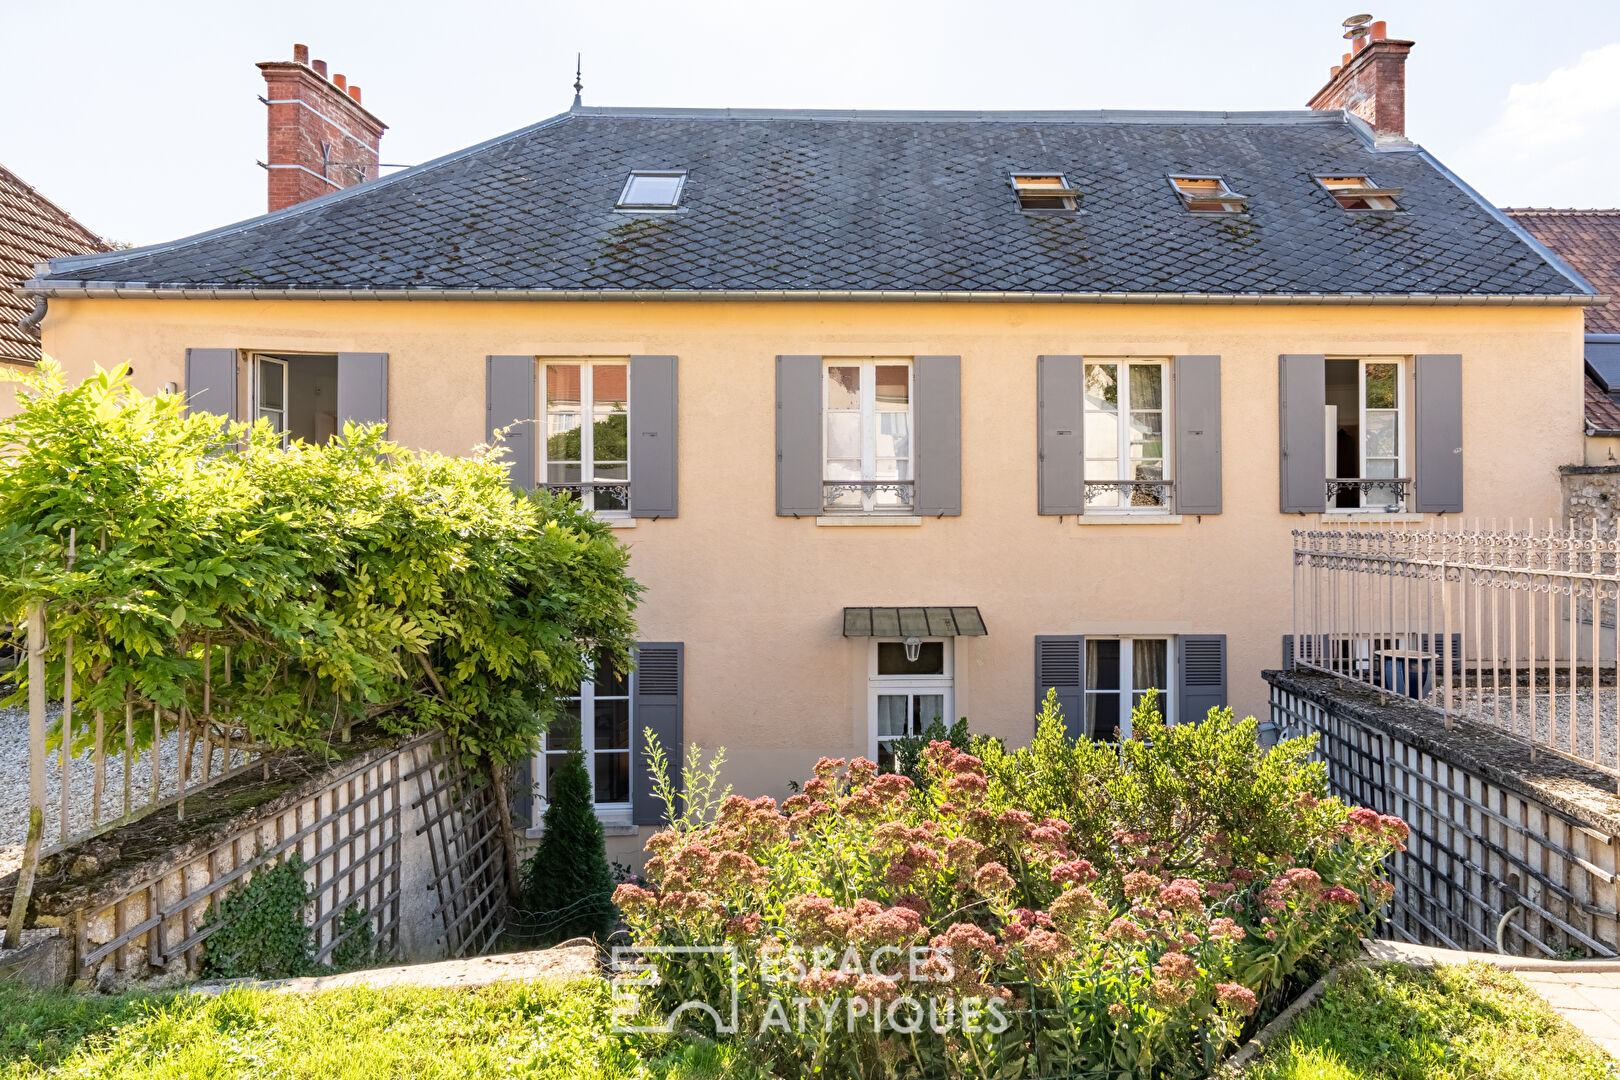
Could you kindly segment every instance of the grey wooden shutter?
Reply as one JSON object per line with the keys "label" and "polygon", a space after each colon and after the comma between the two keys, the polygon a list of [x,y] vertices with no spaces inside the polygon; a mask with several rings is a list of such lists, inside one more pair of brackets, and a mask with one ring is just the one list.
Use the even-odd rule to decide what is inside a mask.
{"label": "grey wooden shutter", "polygon": [[1461,364],[1461,355],[1416,355],[1414,382],[1415,392],[1414,511],[1426,513],[1454,513],[1463,510],[1463,454]]}
{"label": "grey wooden shutter", "polygon": [[960,356],[918,356],[913,359],[914,411],[916,426],[914,449],[914,508],[919,515],[956,516],[961,514],[961,362]]}
{"label": "grey wooden shutter", "polygon": [[1077,739],[1088,734],[1085,712],[1085,638],[1077,635],[1036,635],[1035,640],[1035,707],[1038,714],[1049,690],[1056,689],[1066,731],[1070,738]]}
{"label": "grey wooden shutter", "polygon": [[1084,514],[1083,357],[1047,355],[1038,357],[1037,380],[1038,415],[1037,422],[1038,452],[1038,513],[1044,515]]}
{"label": "grey wooden shutter", "polygon": [[631,516],[639,518],[676,517],[678,508],[677,361],[676,356],[632,356],[630,364],[630,438]]}
{"label": "grey wooden shutter", "polygon": [[388,353],[339,353],[337,373],[337,424],[340,433],[345,422],[364,424],[386,423],[388,418]]}
{"label": "grey wooden shutter", "polygon": [[819,516],[823,511],[822,408],[822,358],[818,356],[777,356],[776,362],[776,512],[778,516]]}
{"label": "grey wooden shutter", "polygon": [[511,482],[515,488],[533,489],[536,485],[537,457],[536,406],[536,360],[534,356],[504,356],[490,355],[486,362],[486,438],[493,442],[496,432],[503,429]]}
{"label": "grey wooden shutter", "polygon": [[1176,512],[1186,514],[1221,514],[1222,505],[1221,402],[1220,357],[1212,355],[1188,355],[1173,358],[1175,459],[1174,487]]}
{"label": "grey wooden shutter", "polygon": [[1326,511],[1326,427],[1325,356],[1317,354],[1286,354],[1279,357],[1280,471],[1280,510],[1285,513],[1319,513]]}
{"label": "grey wooden shutter", "polygon": [[679,788],[681,763],[684,759],[683,719],[684,643],[642,643],[638,645],[632,677],[632,744],[633,748],[631,785],[634,823],[638,825],[660,825],[667,821],[666,807],[656,796],[648,766],[646,733],[649,728],[656,737],[666,759],[671,781]]}
{"label": "grey wooden shutter", "polygon": [[1224,708],[1227,704],[1226,655],[1227,635],[1183,635],[1180,639],[1179,722],[1194,723],[1203,721],[1211,708]]}
{"label": "grey wooden shutter", "polygon": [[238,399],[237,378],[238,354],[236,349],[206,348],[187,348],[186,353],[184,391],[188,412],[220,414],[230,421],[238,419]]}

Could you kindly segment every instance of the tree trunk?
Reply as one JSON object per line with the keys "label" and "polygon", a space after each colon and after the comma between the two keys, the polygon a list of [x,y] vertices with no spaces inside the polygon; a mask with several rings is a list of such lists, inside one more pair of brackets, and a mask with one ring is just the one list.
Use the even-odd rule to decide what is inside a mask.
{"label": "tree trunk", "polygon": [[508,786],[512,771],[509,767],[498,766],[491,762],[490,773],[497,805],[498,826],[505,857],[507,882],[510,900],[514,903],[520,902],[522,894],[521,876],[519,870],[516,839],[511,814]]}

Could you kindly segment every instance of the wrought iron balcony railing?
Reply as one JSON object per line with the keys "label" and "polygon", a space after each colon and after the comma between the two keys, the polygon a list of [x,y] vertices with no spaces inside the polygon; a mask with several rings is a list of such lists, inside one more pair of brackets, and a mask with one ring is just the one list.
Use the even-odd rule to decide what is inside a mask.
{"label": "wrought iron balcony railing", "polygon": [[548,491],[568,493],[579,499],[587,494],[597,494],[609,496],[619,504],[616,508],[629,509],[632,486],[627,482],[582,482],[578,483],[546,483],[541,486]]}
{"label": "wrought iron balcony railing", "polygon": [[[1403,512],[1406,508],[1411,478],[1327,478],[1326,483],[1326,504],[1328,509],[1362,509],[1392,513]],[[1356,493],[1356,504],[1352,507],[1342,507],[1338,505],[1339,496],[1344,493]],[[1368,501],[1386,495],[1387,501]]]}
{"label": "wrought iron balcony railing", "polygon": [[[1150,480],[1089,480],[1084,481],[1087,505],[1092,506],[1093,493],[1118,492],[1123,498],[1121,505],[1126,508],[1171,508],[1174,486],[1173,481],[1164,479]],[[1098,509],[1108,509],[1100,505]]]}
{"label": "wrought iron balcony railing", "polygon": [[[858,512],[875,509],[898,511],[909,511],[914,505],[914,480],[885,480],[881,481],[823,481],[824,508],[829,512]],[[856,495],[860,497],[860,505],[841,504],[837,501],[841,495]],[[894,495],[893,500],[878,504],[877,497],[884,494]]]}

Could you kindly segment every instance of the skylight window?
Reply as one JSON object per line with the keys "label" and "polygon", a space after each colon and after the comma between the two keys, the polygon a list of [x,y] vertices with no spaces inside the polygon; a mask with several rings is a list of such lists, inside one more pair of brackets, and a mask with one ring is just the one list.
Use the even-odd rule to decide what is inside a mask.
{"label": "skylight window", "polygon": [[683,171],[635,171],[630,174],[617,204],[616,209],[653,210],[672,210],[678,207],[686,176]]}
{"label": "skylight window", "polygon": [[1071,187],[1064,176],[1059,173],[1017,173],[1011,175],[1011,183],[1018,199],[1020,210],[1076,210],[1078,192]]}
{"label": "skylight window", "polygon": [[1194,213],[1243,213],[1247,208],[1247,198],[1232,191],[1220,176],[1171,176],[1170,181],[1182,199],[1187,210]]}
{"label": "skylight window", "polygon": [[1364,175],[1334,176],[1317,176],[1318,182],[1330,193],[1342,209],[1358,211],[1371,210],[1393,211],[1399,209],[1396,199],[1403,189],[1380,187]]}

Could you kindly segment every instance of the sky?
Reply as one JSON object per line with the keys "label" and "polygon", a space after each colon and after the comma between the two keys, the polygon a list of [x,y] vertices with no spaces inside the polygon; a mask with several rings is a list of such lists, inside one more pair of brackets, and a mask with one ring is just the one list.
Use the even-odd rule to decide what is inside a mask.
{"label": "sky", "polygon": [[263,213],[265,206],[263,83],[255,61],[289,58],[297,41],[362,87],[366,106],[391,126],[382,143],[384,163],[415,164],[564,111],[571,101],[576,53],[583,53],[587,105],[967,109],[1022,108],[1270,109],[1303,107],[1345,48],[1340,21],[1363,11],[1388,21],[1390,36],[1416,40],[1407,67],[1407,132],[1498,205],[1620,206],[1620,1],[1414,2],[1352,10],[1350,1],[1122,0],[1035,4],[998,0],[816,0],[791,4],[762,0],[489,0],[360,2],[356,0],[162,0],[0,0],[8,102],[0,114],[0,162],[105,237],[132,244],[160,242]]}

